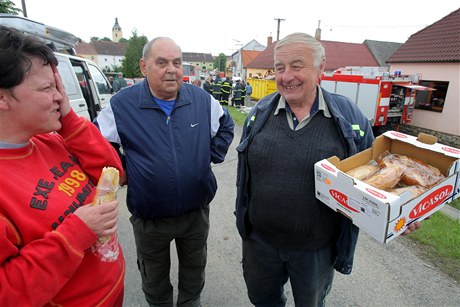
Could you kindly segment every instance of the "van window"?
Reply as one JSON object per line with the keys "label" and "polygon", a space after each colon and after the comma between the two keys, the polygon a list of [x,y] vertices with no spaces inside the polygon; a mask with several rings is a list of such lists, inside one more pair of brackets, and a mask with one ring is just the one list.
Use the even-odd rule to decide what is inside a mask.
{"label": "van window", "polygon": [[69,97],[70,100],[77,99],[81,99],[81,93],[82,92],[78,91],[77,84],[74,82],[73,69],[69,64],[68,62],[59,60],[58,66],[58,70],[64,85],[66,92]]}
{"label": "van window", "polygon": [[104,76],[102,72],[95,66],[88,63],[88,66],[92,77],[95,83],[100,94],[110,94],[110,85],[109,85],[107,80]]}

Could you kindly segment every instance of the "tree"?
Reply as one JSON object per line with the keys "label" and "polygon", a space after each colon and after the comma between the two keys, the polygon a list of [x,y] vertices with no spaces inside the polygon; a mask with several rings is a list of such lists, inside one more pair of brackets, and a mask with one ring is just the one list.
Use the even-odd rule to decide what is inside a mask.
{"label": "tree", "polygon": [[220,53],[219,56],[214,59],[214,68],[221,72],[226,71],[226,64],[227,58],[224,53]]}
{"label": "tree", "polygon": [[122,71],[125,77],[132,78],[141,77],[142,75],[139,65],[139,60],[142,56],[143,47],[147,44],[148,40],[146,36],[138,36],[137,31],[138,30],[134,30],[131,37],[128,41],[129,44],[126,50],[125,55],[125,59],[123,60],[123,64]]}
{"label": "tree", "polygon": [[98,41],[101,41],[112,42],[112,40],[110,38],[106,37],[103,38]]}
{"label": "tree", "polygon": [[0,0],[0,13],[16,15],[18,15],[19,12],[22,12],[22,10],[15,7],[15,5],[12,1],[6,0]]}

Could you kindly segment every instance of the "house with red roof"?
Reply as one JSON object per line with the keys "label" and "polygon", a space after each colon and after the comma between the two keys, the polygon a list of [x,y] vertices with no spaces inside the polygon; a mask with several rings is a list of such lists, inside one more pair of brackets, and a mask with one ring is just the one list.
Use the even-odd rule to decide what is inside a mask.
{"label": "house with red roof", "polygon": [[398,49],[391,55],[387,61],[390,65],[390,71],[400,70],[404,74],[420,74],[420,84],[435,89],[435,91],[419,92],[416,97],[416,102],[410,126],[451,134],[453,138],[457,138],[457,145],[460,145],[459,138],[460,130],[460,8],[438,21],[414,34]]}

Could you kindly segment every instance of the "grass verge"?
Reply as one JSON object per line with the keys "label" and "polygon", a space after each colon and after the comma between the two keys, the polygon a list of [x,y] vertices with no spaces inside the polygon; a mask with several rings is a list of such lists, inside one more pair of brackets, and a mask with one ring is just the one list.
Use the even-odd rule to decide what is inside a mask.
{"label": "grass verge", "polygon": [[240,109],[230,106],[225,106],[228,110],[232,118],[235,123],[235,125],[243,126],[245,120],[247,116],[247,114],[245,114],[240,111]]}
{"label": "grass verge", "polygon": [[456,200],[448,204],[454,208],[457,208],[455,209],[460,210],[460,198],[457,198]]}
{"label": "grass verge", "polygon": [[415,243],[419,256],[428,261],[435,267],[453,278],[460,283],[460,222],[453,219],[438,211],[428,219],[421,222],[423,227],[406,237]]}

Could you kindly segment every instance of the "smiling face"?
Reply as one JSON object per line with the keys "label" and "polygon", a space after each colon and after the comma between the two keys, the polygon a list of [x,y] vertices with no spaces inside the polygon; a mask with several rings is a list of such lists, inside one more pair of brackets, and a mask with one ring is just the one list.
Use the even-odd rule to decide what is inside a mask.
{"label": "smiling face", "polygon": [[313,52],[307,45],[300,43],[292,43],[284,46],[277,50],[275,62],[275,79],[278,91],[288,101],[291,106],[295,105],[300,106],[313,103],[316,93],[316,87],[321,76],[323,64],[318,67],[314,66],[314,59]]}
{"label": "smiling face", "polygon": [[180,87],[183,82],[182,54],[180,49],[175,42],[167,38],[160,38],[152,43],[148,55],[140,60],[140,70],[147,79],[153,95],[158,98],[164,100],[172,100],[176,98]]}
{"label": "smiling face", "polygon": [[24,80],[18,85],[9,90],[0,89],[0,98],[2,105],[2,110],[8,119],[10,139],[8,141],[12,143],[22,143],[28,141],[34,134],[46,133],[59,130],[62,126],[60,120],[61,114],[59,111],[59,105],[62,100],[62,96],[57,90],[55,81],[53,71],[50,65],[43,65],[43,61],[36,58],[31,58],[32,65],[30,69],[26,74]]}

